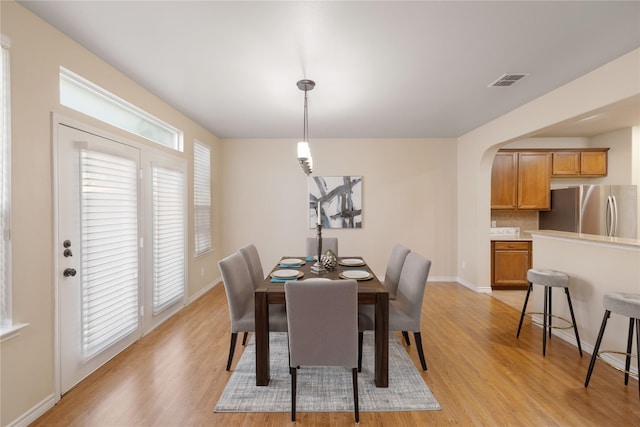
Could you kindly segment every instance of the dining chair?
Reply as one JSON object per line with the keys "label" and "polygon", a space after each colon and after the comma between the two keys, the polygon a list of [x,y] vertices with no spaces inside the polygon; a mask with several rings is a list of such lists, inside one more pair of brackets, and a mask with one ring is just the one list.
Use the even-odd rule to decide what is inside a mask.
{"label": "dining chair", "polygon": [[[400,276],[395,300],[389,301],[389,331],[402,331],[404,336],[407,331],[412,331],[423,371],[428,370],[422,346],[420,321],[425,288],[431,265],[431,260],[411,251],[406,257]],[[359,370],[361,370],[361,355],[363,331],[374,329],[375,321],[375,313],[372,306],[361,306],[359,310],[359,343],[360,351]]]}
{"label": "dining chair", "polygon": [[[254,292],[251,275],[243,256],[238,251],[219,261],[218,265],[221,272],[228,303],[230,313],[231,325],[231,339],[228,360],[226,370],[229,371],[232,363],[238,332],[255,332],[255,323]],[[279,332],[287,332],[287,321],[285,312],[277,310],[269,310],[269,330]]]}
{"label": "dining chair", "polygon": [[[389,300],[395,300],[400,276],[406,257],[410,252],[411,250],[400,244],[396,244],[393,248],[386,268],[383,285],[389,292]],[[408,347],[410,344],[410,339],[407,331],[401,331],[407,345]]]}
{"label": "dining chair", "polygon": [[[322,237],[322,254],[326,254],[327,250],[331,250],[338,257],[338,239],[334,237]],[[316,237],[307,237],[306,240],[306,256],[309,257],[318,256],[317,252]]]}
{"label": "dining chair", "polygon": [[[254,291],[261,285],[265,278],[261,262],[257,248],[254,244],[248,244],[238,249],[238,251],[243,257],[251,276],[252,287]],[[248,337],[248,332],[244,332],[242,343],[243,347],[245,345]],[[277,309],[274,306],[273,309]]]}
{"label": "dining chair", "polygon": [[296,421],[296,401],[297,371],[300,366],[339,366],[351,368],[355,422],[359,422],[357,377],[358,373],[358,286],[356,280],[331,280],[319,278],[314,278],[298,282],[290,281],[285,283],[285,297],[287,313],[291,383],[291,420]]}
{"label": "dining chair", "polygon": [[396,294],[401,273],[406,258],[410,251],[411,250],[400,244],[396,244],[393,248],[389,258],[385,273],[383,285],[389,292],[389,300],[396,300]]}

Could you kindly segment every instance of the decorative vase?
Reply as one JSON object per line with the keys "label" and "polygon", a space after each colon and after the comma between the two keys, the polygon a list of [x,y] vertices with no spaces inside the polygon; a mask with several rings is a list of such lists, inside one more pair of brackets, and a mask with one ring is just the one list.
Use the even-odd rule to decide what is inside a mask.
{"label": "decorative vase", "polygon": [[333,251],[329,250],[325,253],[325,254],[321,256],[321,262],[324,267],[328,270],[330,271],[335,269],[337,265],[337,257]]}

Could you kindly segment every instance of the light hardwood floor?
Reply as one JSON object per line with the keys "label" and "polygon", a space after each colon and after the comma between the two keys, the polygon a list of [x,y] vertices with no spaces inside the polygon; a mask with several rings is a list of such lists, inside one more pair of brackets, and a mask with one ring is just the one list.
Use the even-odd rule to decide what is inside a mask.
{"label": "light hardwood floor", "polygon": [[[633,380],[625,387],[621,373],[601,362],[597,364],[588,389],[583,385],[590,358],[587,353],[581,359],[576,348],[556,337],[548,342],[547,357],[541,355],[541,329],[526,322],[519,340],[515,337],[519,316],[518,310],[490,296],[475,293],[455,283],[429,283],[426,288],[422,318],[422,334],[429,371],[421,374],[442,407],[441,411],[384,413],[361,413],[361,424],[381,426],[447,425],[478,426],[640,426],[640,403],[637,380]],[[229,338],[229,316],[223,286],[217,286],[205,295],[101,368],[64,396],[59,403],[36,421],[35,426],[275,426],[290,424],[288,413],[258,413],[216,414],[213,409],[230,375],[225,369]],[[298,413],[298,425],[353,425],[353,413]],[[415,364],[419,366],[415,346],[407,350]],[[243,350],[238,342],[234,366]]]}

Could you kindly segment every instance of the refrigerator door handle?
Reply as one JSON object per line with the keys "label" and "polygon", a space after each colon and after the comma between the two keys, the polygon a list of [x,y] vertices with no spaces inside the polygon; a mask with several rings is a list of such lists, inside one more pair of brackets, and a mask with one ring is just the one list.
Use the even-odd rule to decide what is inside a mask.
{"label": "refrigerator door handle", "polygon": [[612,201],[611,196],[607,196],[607,200],[605,216],[605,227],[606,231],[605,231],[607,236],[611,236],[612,228],[612,219],[613,221],[612,214],[613,214],[612,209]]}
{"label": "refrigerator door handle", "polygon": [[612,237],[616,237],[618,233],[618,212],[617,201],[615,196],[611,196],[612,206],[612,231],[611,235]]}

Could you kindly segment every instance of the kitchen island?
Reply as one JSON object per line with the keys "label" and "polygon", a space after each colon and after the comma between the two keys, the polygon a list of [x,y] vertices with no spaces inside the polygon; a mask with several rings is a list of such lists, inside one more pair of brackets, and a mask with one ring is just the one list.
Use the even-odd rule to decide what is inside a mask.
{"label": "kitchen island", "polygon": [[[604,313],[602,302],[604,294],[612,292],[623,292],[640,293],[640,239],[627,239],[558,231],[539,230],[531,232],[535,257],[533,261],[533,268],[562,271],[570,276],[570,291],[583,349],[592,353]],[[624,351],[626,347],[629,319],[612,313],[600,350],[615,350]],[[554,292],[553,305],[553,314],[566,318],[571,318],[564,295]],[[532,311],[542,312],[543,299],[542,286],[533,286],[534,292],[529,304],[533,301]],[[568,329],[555,329],[554,334],[575,345],[575,338]],[[611,357],[607,355],[605,359],[620,367],[625,364],[620,356]]]}

